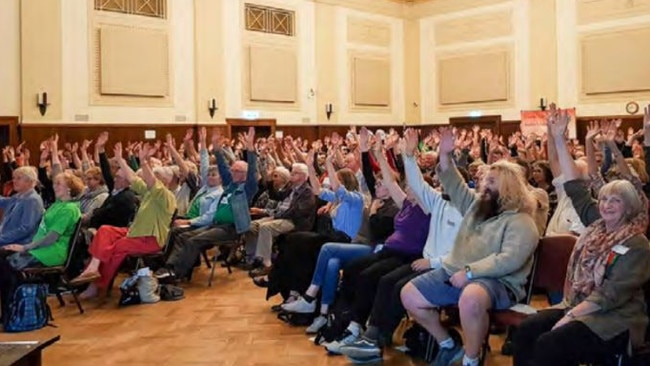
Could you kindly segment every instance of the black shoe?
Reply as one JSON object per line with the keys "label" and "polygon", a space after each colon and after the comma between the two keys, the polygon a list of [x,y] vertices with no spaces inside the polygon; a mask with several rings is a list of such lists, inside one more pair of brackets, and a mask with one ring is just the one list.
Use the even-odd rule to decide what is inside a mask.
{"label": "black shoe", "polygon": [[154,277],[159,280],[164,279],[166,279],[170,277],[175,278],[176,276],[173,270],[169,268],[163,267],[161,268],[160,268],[154,272]]}
{"label": "black shoe", "polygon": [[274,305],[271,307],[271,311],[277,313],[281,312],[283,310],[281,306],[283,305],[281,304],[276,304],[278,305]]}
{"label": "black shoe", "polygon": [[255,277],[257,278],[253,278],[253,283],[257,286],[263,288],[268,288],[268,280],[267,280],[263,277]]}
{"label": "black shoe", "polygon": [[244,263],[241,265],[241,269],[248,271],[251,271],[258,268],[263,266],[263,264],[261,260],[259,259],[254,259],[253,261]]}

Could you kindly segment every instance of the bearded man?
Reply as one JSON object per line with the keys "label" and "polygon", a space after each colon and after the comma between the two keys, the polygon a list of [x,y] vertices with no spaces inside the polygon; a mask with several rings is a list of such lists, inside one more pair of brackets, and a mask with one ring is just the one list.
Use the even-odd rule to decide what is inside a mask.
{"label": "bearded man", "polygon": [[[403,304],[412,317],[432,334],[441,347],[432,365],[439,366],[449,366],[463,360],[463,366],[478,366],[480,349],[489,327],[488,310],[493,309],[507,309],[525,296],[524,287],[532,266],[534,252],[539,239],[538,230],[530,214],[535,207],[535,201],[531,196],[521,169],[518,165],[505,161],[499,161],[491,165],[483,178],[478,194],[470,190],[464,183],[451,158],[454,147],[454,137],[450,130],[443,129],[441,135],[438,175],[445,192],[449,195],[451,204],[464,216],[451,253],[443,260],[442,268],[428,272],[412,280],[402,289],[401,296]],[[460,340],[452,339],[446,329],[441,325],[437,308],[458,304],[462,328],[466,342],[464,350]],[[406,131],[407,155],[412,154],[417,143],[417,132]]]}

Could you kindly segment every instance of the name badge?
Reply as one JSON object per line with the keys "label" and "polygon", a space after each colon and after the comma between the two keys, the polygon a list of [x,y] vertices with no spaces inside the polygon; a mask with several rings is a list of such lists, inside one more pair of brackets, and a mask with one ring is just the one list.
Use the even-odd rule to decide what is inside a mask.
{"label": "name badge", "polygon": [[612,249],[612,251],[616,253],[621,255],[625,255],[629,250],[630,248],[620,244],[616,244]]}

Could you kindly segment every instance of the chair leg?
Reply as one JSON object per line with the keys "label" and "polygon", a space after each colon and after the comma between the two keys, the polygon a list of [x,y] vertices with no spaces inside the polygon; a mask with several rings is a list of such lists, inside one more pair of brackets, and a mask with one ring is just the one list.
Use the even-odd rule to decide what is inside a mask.
{"label": "chair leg", "polygon": [[62,297],[60,290],[57,287],[55,294],[56,297],[59,302],[60,306],[61,307],[65,307],[65,303]]}
{"label": "chair leg", "polygon": [[62,278],[63,283],[64,283],[69,291],[70,291],[77,306],[80,314],[84,314],[84,310],[79,299],[75,288],[69,285],[69,282],[64,278]]}
{"label": "chair leg", "polygon": [[206,264],[206,265],[209,269],[212,268],[211,262],[208,256],[207,251],[204,250],[202,253],[202,256]]}
{"label": "chair leg", "polygon": [[217,263],[216,254],[213,260],[213,262],[210,268],[210,273],[208,282],[208,286],[211,287],[214,276],[215,270],[217,266],[216,263]]}

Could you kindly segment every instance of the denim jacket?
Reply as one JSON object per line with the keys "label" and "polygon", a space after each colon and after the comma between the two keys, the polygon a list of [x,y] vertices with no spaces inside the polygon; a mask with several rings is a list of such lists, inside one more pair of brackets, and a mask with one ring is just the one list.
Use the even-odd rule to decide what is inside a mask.
{"label": "denim jacket", "polygon": [[217,164],[223,187],[225,187],[222,197],[225,197],[232,192],[233,193],[230,200],[233,214],[236,231],[239,235],[250,230],[251,220],[249,206],[258,189],[257,180],[257,156],[254,152],[247,151],[247,158],[248,168],[246,181],[242,183],[237,183],[233,182],[230,170],[222,151],[215,151],[214,153],[217,159]]}

